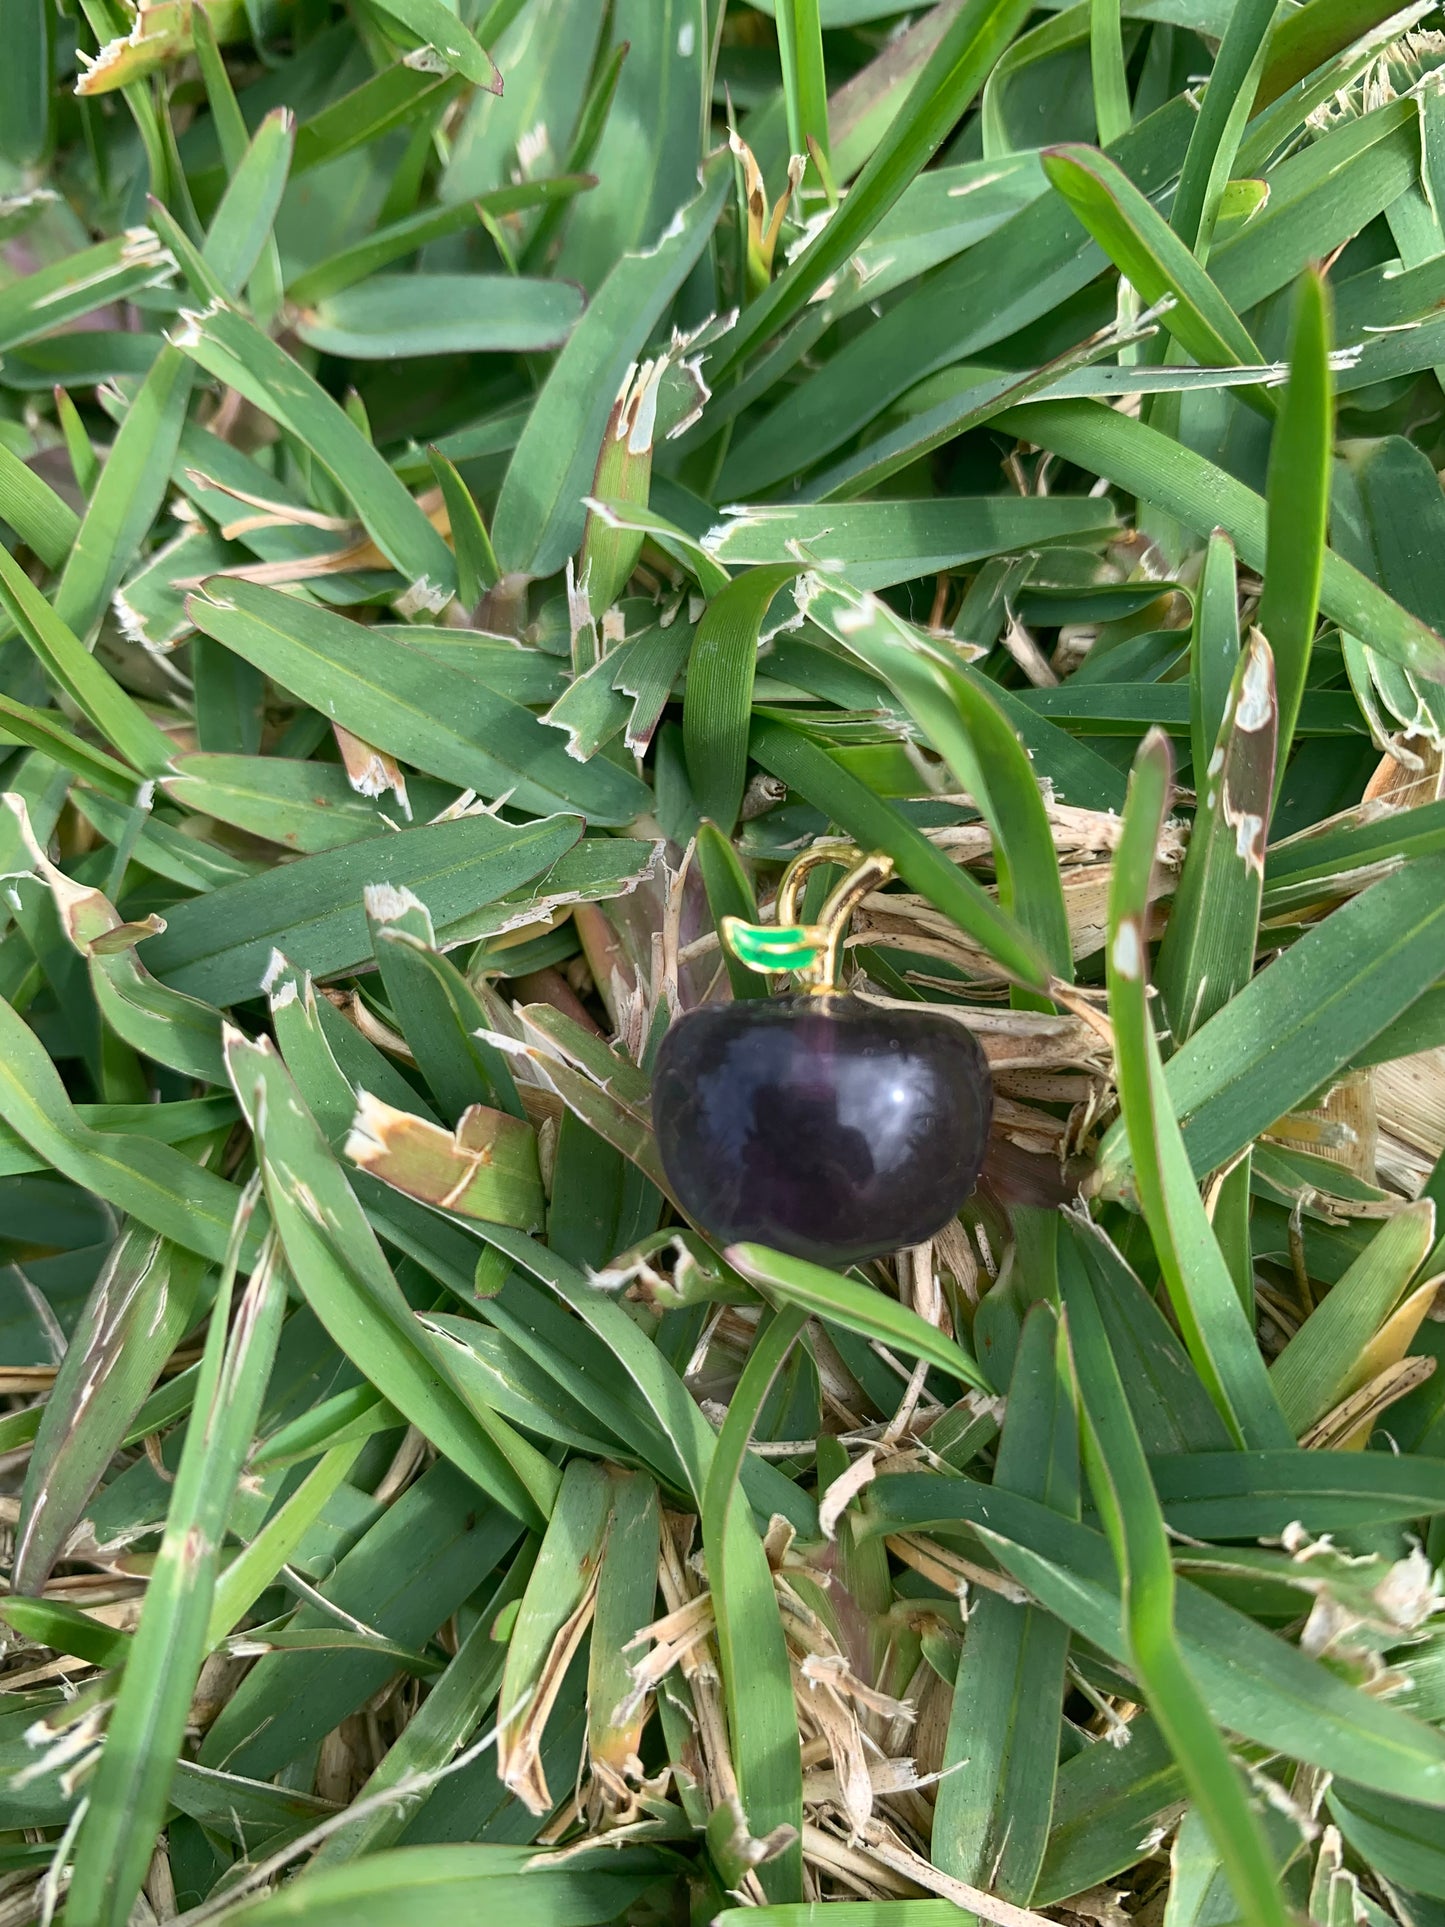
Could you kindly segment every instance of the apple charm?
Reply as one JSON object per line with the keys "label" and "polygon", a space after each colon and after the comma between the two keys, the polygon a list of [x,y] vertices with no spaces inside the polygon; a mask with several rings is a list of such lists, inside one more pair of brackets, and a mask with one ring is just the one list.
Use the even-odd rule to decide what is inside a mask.
{"label": "apple charm", "polygon": [[776,925],[749,925],[725,918],[722,939],[752,968],[800,970],[808,987],[786,996],[699,1007],[675,1023],[659,1050],[653,1081],[653,1118],[662,1165],[670,1186],[690,1217],[720,1243],[753,1242],[836,1269],[928,1239],[954,1217],[975,1186],[986,1152],[992,1112],[992,1082],[983,1052],[967,1027],[929,1007],[877,1008],[837,987],[837,964],[848,917],[862,897],[892,874],[891,860],[876,855],[855,863],[810,927],[795,923],[801,880],[819,862],[838,862],[838,847],[818,846],[790,865],[779,890]]}

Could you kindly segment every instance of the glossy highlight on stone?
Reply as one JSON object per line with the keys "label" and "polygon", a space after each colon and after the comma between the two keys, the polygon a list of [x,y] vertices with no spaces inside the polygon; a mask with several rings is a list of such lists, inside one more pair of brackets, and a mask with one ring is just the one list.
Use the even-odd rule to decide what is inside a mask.
{"label": "glossy highlight on stone", "polygon": [[836,1268],[925,1240],[951,1220],[972,1191],[984,1161],[992,1112],[992,1084],[982,1050],[965,1026],[926,1010],[879,1009],[841,992],[706,1006],[684,1016],[664,1038],[653,1078],[653,1120],[664,1172],[687,1213],[722,1243],[755,1242]]}

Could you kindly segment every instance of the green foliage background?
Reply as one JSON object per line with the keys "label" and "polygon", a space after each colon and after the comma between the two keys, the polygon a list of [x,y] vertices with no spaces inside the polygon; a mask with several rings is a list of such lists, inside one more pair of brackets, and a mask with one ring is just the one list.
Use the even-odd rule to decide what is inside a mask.
{"label": "green foliage background", "polygon": [[[1074,0],[351,0],[8,0],[0,88],[0,1495],[11,1544],[0,1669],[0,1918],[99,1927],[172,1919],[373,1927],[470,1915],[522,1923],[809,1922],[834,1905],[865,1927],[1060,1920],[1438,1927],[1445,1916],[1444,1410],[1436,1210],[1445,1200],[1445,501],[1445,38],[1428,0]],[[932,1245],[840,1276],[750,1245],[721,1252],[669,1200],[648,1113],[648,1066],[681,1009],[767,988],[717,944],[721,917],[765,918],[783,863],[830,835],[891,856],[896,877],[856,917],[848,969],[861,995],[946,1009],[985,1043],[1000,1103],[979,1193]]]}

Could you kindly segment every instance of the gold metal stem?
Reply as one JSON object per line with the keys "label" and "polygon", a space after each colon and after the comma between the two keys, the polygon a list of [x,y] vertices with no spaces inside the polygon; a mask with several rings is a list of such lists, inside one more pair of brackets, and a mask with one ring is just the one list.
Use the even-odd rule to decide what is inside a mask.
{"label": "gold metal stem", "polygon": [[784,873],[778,888],[776,912],[778,925],[796,924],[803,889],[810,872],[825,864],[846,864],[851,867],[825,900],[813,928],[825,941],[813,962],[797,975],[810,994],[836,994],[840,988],[839,973],[848,924],[854,911],[867,895],[890,879],[894,872],[894,861],[884,853],[862,854],[853,844],[817,844],[794,859]]}

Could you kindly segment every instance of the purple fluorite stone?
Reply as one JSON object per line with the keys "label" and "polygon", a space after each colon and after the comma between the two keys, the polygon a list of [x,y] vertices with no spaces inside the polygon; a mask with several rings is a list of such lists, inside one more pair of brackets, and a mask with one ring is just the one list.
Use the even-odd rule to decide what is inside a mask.
{"label": "purple fluorite stone", "polygon": [[835,1268],[922,1241],[944,1227],[970,1194],[984,1162],[992,1110],[992,1086],[984,1054],[964,1025],[924,1010],[878,1009],[842,993],[739,1002],[696,1009],[678,1021],[662,1043],[653,1080],[653,1119],[664,1172],[689,1216],[722,1243],[755,1242]]}

